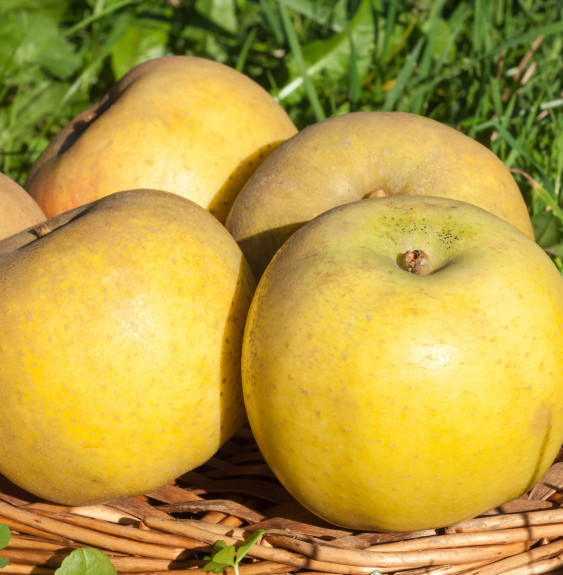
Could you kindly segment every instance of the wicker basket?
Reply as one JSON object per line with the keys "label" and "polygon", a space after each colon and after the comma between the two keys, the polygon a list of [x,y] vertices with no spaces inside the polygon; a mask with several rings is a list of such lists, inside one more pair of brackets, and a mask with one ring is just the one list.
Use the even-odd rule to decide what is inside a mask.
{"label": "wicker basket", "polygon": [[337,574],[400,573],[406,575],[502,574],[525,575],[563,572],[563,451],[539,484],[528,494],[482,516],[445,529],[401,534],[348,531],[323,522],[298,505],[277,481],[262,459],[249,430],[245,427],[207,463],[157,491],[142,497],[117,500],[106,504],[79,508],[64,507],[38,500],[4,480],[0,482],[0,521],[10,527],[13,535],[9,544],[0,554],[12,562],[1,574],[51,575],[73,548],[86,546],[101,549],[108,555],[119,573],[158,574],[200,574],[205,563],[202,558],[219,538],[233,545],[257,529],[266,529],[260,544],[252,548],[239,567],[241,575],[254,575],[282,573]]}

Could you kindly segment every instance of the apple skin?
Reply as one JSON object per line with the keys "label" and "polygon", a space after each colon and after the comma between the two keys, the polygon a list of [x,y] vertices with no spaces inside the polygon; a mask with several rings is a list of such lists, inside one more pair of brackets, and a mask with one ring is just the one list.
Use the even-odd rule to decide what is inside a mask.
{"label": "apple skin", "polygon": [[225,65],[206,59],[187,56],[168,56],[147,61],[135,67],[117,82],[102,100],[76,117],[60,131],[33,166],[25,186],[49,218],[113,192],[137,188],[155,188],[177,193],[205,207],[223,223],[236,194],[260,162],[281,142],[298,131],[281,106],[260,86],[247,76]]}
{"label": "apple skin", "polygon": [[3,173],[0,173],[0,240],[8,237],[27,228],[43,221],[46,217],[39,206],[31,196],[19,184]]}
{"label": "apple skin", "polygon": [[[301,227],[276,254],[258,284],[248,317],[243,346],[242,369],[244,399],[250,424],[262,454],[283,485],[305,507],[327,521],[352,529],[406,532],[443,527],[477,515],[517,497],[534,485],[551,465],[563,440],[563,280],[550,258],[530,239],[507,222],[473,205],[444,198],[401,196],[362,200],[334,208]],[[407,272],[398,263],[398,255],[418,249],[428,254],[430,273],[425,276]]]}
{"label": "apple skin", "polygon": [[191,201],[171,193],[152,190],[132,190],[113,194],[65,213],[0,242],[0,402],[4,408],[0,423],[0,472],[17,485],[42,498],[67,505],[86,505],[152,491],[209,459],[246,420],[240,378],[240,356],[245,319],[255,286],[251,271],[234,239],[212,215]]}
{"label": "apple skin", "polygon": [[278,147],[255,172],[238,195],[226,220],[226,225],[241,247],[255,274],[259,278],[275,252],[299,226],[332,207],[361,199],[368,194],[383,190],[388,195],[413,195],[449,197],[477,205],[508,221],[532,238],[533,230],[525,202],[511,173],[493,152],[472,138],[439,122],[416,114],[397,112],[356,112],[327,119],[307,127]]}

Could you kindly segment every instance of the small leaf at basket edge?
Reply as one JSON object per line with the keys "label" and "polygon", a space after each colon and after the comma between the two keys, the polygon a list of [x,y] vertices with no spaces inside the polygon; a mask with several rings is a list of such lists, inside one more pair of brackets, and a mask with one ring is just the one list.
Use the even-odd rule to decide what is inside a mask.
{"label": "small leaf at basket edge", "polygon": [[217,563],[213,561],[211,561],[204,566],[203,565],[202,571],[205,572],[210,572],[210,571],[216,574],[219,574],[223,572],[227,566],[228,565],[226,565],[222,563]]}
{"label": "small leaf at basket edge", "polygon": [[11,533],[10,529],[7,525],[0,523],[0,549],[6,547],[9,542],[11,538]]}
{"label": "small leaf at basket edge", "polygon": [[235,562],[235,546],[227,546],[225,541],[221,540],[218,540],[214,543],[211,555],[203,558],[207,561],[210,561],[201,569],[205,572],[211,571],[216,574],[220,573],[229,566],[234,566]]}
{"label": "small leaf at basket edge", "polygon": [[237,556],[236,560],[238,564],[242,559],[248,552],[258,541],[264,534],[266,530],[258,530],[253,532],[250,536],[246,538],[244,542],[237,550]]}
{"label": "small leaf at basket edge", "polygon": [[117,571],[106,555],[101,551],[97,549],[88,547],[83,547],[74,550],[64,559],[60,567],[55,571],[55,575],[116,575]]}

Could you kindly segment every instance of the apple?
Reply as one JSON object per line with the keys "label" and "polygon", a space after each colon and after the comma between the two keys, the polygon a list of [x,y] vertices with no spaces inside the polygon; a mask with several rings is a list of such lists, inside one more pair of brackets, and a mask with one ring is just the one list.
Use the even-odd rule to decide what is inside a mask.
{"label": "apple", "polygon": [[0,472],[15,484],[44,499],[71,506],[84,505],[150,492],[206,461],[246,421],[240,378],[240,358],[244,323],[255,286],[253,276],[237,244],[220,223],[202,207],[177,194],[153,190],[131,190],[112,194],[53,218],[0,242],[0,405]]}
{"label": "apple", "polygon": [[113,192],[136,188],[155,188],[177,193],[203,206],[223,222],[236,195],[246,180],[263,159],[281,142],[298,131],[282,107],[260,86],[247,76],[225,65],[207,59],[187,56],[168,56],[147,61],[133,68],[97,103],[77,116],[62,129],[34,164],[25,186],[49,218]]}
{"label": "apple", "polygon": [[477,205],[505,219],[533,238],[533,231],[527,208],[517,185],[509,170],[493,152],[470,137],[437,121],[416,114],[396,112],[355,112],[322,121],[307,127],[278,147],[252,176],[237,197],[226,220],[226,226],[238,242],[258,279],[281,245],[299,226],[332,207],[371,196],[390,195],[409,195],[449,197]]}
{"label": "apple", "polygon": [[538,245],[512,225],[475,205],[440,197],[392,196],[379,199],[366,199],[333,208],[299,228],[277,252],[259,282],[249,313],[243,342],[242,373],[244,399],[251,428],[266,462],[291,494],[308,509],[329,522],[352,529],[405,532],[443,527],[480,514],[519,496],[536,483],[552,463],[563,441],[563,280],[554,264]]}
{"label": "apple", "polygon": [[3,173],[0,173],[0,240],[1,240],[47,219],[41,209],[32,197],[19,184]]}

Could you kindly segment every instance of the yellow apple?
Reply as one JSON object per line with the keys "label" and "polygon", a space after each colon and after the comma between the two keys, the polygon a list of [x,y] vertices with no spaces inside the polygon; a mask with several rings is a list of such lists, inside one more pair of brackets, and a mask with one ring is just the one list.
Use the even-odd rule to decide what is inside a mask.
{"label": "yellow apple", "polygon": [[282,144],[252,176],[238,196],[226,221],[226,226],[239,243],[258,279],[274,253],[299,226],[332,207],[373,195],[413,195],[449,197],[477,205],[508,221],[533,238],[531,222],[520,191],[510,172],[493,152],[475,140],[441,123],[416,114],[393,112],[358,112],[327,119],[306,128]]}
{"label": "yellow apple", "polygon": [[242,372],[244,397],[251,429],[267,462],[289,492],[308,509],[328,521],[351,529],[409,531],[442,527],[475,516],[521,495],[535,484],[552,463],[563,441],[563,280],[554,264],[538,245],[512,225],[471,204],[441,197],[394,196],[378,199],[366,199],[333,208],[301,227],[277,252],[258,284],[249,312],[243,345]]}
{"label": "yellow apple", "polygon": [[148,61],[137,66],[117,82],[101,101],[79,115],[63,128],[35,163],[25,186],[45,212],[50,217],[113,192],[135,188],[155,188],[178,193],[206,208],[223,222],[236,195],[248,177],[265,157],[282,141],[295,134],[297,130],[288,115],[266,91],[247,76],[225,65],[207,59],[185,56],[169,56]]}
{"label": "yellow apple", "polygon": [[115,193],[55,217],[0,242],[0,437],[0,472],[16,484],[37,496],[67,505],[82,505],[149,492],[207,460],[246,421],[240,379],[240,358],[244,323],[255,286],[251,271],[234,239],[214,217],[195,203],[173,193],[151,190],[134,190]]}
{"label": "yellow apple", "polygon": [[41,209],[32,197],[16,182],[4,174],[0,173],[0,240],[25,229],[46,219],[44,214]]}

